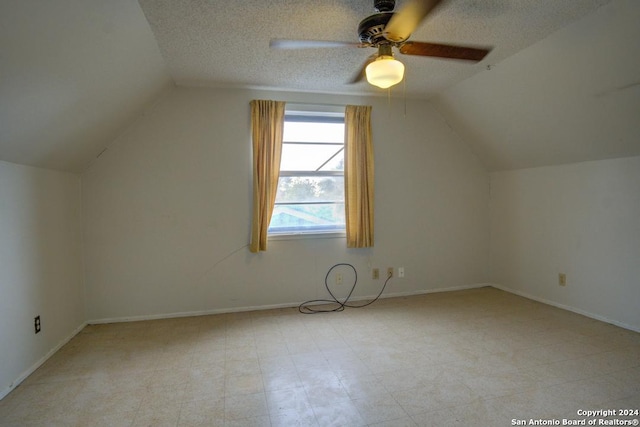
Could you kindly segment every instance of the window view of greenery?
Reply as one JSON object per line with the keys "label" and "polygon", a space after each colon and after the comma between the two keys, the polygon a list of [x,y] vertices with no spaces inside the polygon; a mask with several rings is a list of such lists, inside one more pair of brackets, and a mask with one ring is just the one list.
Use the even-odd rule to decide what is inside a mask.
{"label": "window view of greenery", "polygon": [[343,231],[345,227],[344,196],[344,116],[303,115],[305,116],[287,115],[285,121],[281,167],[276,203],[269,229],[269,234],[310,233]]}

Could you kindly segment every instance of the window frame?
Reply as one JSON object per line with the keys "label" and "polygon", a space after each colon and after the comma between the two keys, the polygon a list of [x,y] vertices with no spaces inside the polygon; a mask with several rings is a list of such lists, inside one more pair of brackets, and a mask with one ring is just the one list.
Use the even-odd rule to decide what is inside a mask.
{"label": "window frame", "polygon": [[[345,116],[344,106],[291,105],[287,104],[285,112],[285,122],[326,123],[339,123],[344,124]],[[296,170],[279,171],[279,177],[340,177],[344,178],[344,171],[328,170],[323,171],[319,170],[332,160],[341,152],[344,156],[345,144],[344,136],[342,142],[315,142],[283,141],[283,146],[287,144],[303,145],[307,144],[314,145],[340,146],[343,148],[333,155],[314,171]],[[341,229],[308,230],[294,229],[271,231],[267,231],[268,239],[281,240],[308,238],[333,238],[346,236],[346,223]],[[300,202],[275,202],[274,208],[279,205],[287,205],[340,204],[344,206],[345,202],[344,194],[342,201]]]}

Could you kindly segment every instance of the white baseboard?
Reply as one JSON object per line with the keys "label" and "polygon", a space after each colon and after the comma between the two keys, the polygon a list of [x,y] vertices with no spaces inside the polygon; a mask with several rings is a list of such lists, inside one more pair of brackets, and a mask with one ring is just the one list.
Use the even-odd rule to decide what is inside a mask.
{"label": "white baseboard", "polygon": [[216,309],[195,311],[145,315],[95,319],[87,321],[87,324],[100,324],[117,323],[139,321],[155,320],[173,318],[190,317],[230,313],[252,311],[285,308],[297,307],[299,304],[289,303],[282,304],[264,305]]}
{"label": "white baseboard", "polygon": [[[196,311],[167,313],[163,314],[157,314],[95,319],[87,321],[87,324],[102,324],[154,320],[173,318],[200,316],[263,310],[286,308],[297,308],[303,302],[292,302],[290,303],[248,306]],[[476,284],[453,287],[390,293],[383,293],[379,299],[412,296],[425,294],[465,290],[492,286],[492,284],[486,283]],[[351,297],[349,301],[360,301],[373,299],[376,295]]]}
{"label": "white baseboard", "polygon": [[491,286],[497,289],[530,299],[536,301],[562,309],[569,311],[594,319],[636,332],[640,332],[640,327],[631,325],[621,322],[596,314],[571,306],[559,303],[524,292],[507,287],[499,284],[490,284],[487,286]]}
{"label": "white baseboard", "polygon": [[[421,290],[383,294],[380,298],[390,298],[401,297],[414,296],[435,293],[450,292],[473,289],[493,286],[490,284],[481,283],[479,284],[473,284],[469,285],[457,286],[445,288],[440,288]],[[375,295],[372,296],[357,298],[352,299],[354,300],[373,299]]]}
{"label": "white baseboard", "polygon": [[66,344],[82,330],[88,324],[85,322],[78,327],[67,337],[62,340],[54,347],[50,350],[41,358],[28,369],[25,371],[7,387],[0,391],[0,400],[1,400],[24,381],[25,379],[41,366],[54,354]]}

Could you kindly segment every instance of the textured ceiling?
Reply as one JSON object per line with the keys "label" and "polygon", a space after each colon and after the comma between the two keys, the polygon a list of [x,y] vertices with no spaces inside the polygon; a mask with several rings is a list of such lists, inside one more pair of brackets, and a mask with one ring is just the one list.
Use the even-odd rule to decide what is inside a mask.
{"label": "textured ceiling", "polygon": [[[172,78],[180,86],[236,86],[339,93],[386,93],[363,82],[353,85],[346,84],[369,55],[375,52],[372,48],[343,48],[273,51],[269,49],[269,39],[276,38],[335,40],[357,42],[357,26],[362,19],[374,13],[373,0],[247,0],[243,1],[213,0],[138,0],[155,36]],[[425,97],[441,91],[537,42],[559,28],[594,10],[609,0],[449,0],[442,3],[422,24],[410,40],[493,46],[494,50],[479,65],[464,62],[397,55],[406,65],[406,91],[408,96]],[[396,9],[402,6],[402,0],[398,0]]]}
{"label": "textured ceiling", "polygon": [[[0,160],[80,173],[155,100],[174,83],[187,86],[242,87],[366,95],[387,93],[364,82],[353,85],[346,84],[374,49],[343,48],[272,52],[268,46],[270,38],[311,39],[357,41],[356,31],[359,21],[373,13],[373,0],[251,0],[247,1],[195,0],[0,0]],[[633,0],[446,0],[414,33],[411,40],[494,46],[494,50],[479,64],[397,55],[407,65],[406,92],[409,97],[431,97],[452,126],[492,170],[516,168],[640,154],[638,114],[640,110],[640,51],[638,27],[640,1]],[[391,92],[402,97],[403,84]]]}

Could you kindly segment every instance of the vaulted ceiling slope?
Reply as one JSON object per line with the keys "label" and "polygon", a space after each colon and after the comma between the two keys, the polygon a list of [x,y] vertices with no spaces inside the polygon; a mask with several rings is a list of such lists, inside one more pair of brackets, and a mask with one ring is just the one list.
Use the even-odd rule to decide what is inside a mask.
{"label": "vaulted ceiling slope", "polygon": [[[336,93],[387,95],[364,82],[345,85],[371,53],[370,49],[348,48],[277,51],[269,50],[270,38],[357,41],[358,22],[374,12],[372,0],[84,0],[2,0],[0,4],[0,160],[79,173],[171,85],[225,87],[256,87],[268,89]],[[576,155],[574,139],[560,138],[576,126],[552,114],[558,129],[552,140],[545,131],[548,123],[533,126],[529,111],[510,108],[515,98],[548,112],[575,105],[581,92],[572,88],[577,80],[587,83],[591,79],[601,82],[599,101],[609,114],[623,112],[614,136],[625,141],[636,128],[628,124],[629,106],[636,106],[637,86],[617,91],[618,86],[631,83],[628,74],[613,74],[608,65],[627,67],[634,60],[622,61],[618,56],[635,48],[628,39],[623,46],[607,41],[608,35],[596,36],[620,19],[626,24],[630,17],[606,15],[618,7],[636,13],[638,0],[444,0],[412,36],[411,40],[494,46],[494,50],[479,64],[398,55],[406,66],[406,85],[394,87],[392,95],[424,98],[440,94],[439,107],[492,169],[548,162],[549,158],[521,161],[520,157],[535,157],[540,139],[556,141],[555,151],[567,153],[563,160],[584,159],[588,146]],[[575,32],[559,30],[586,16],[596,28]],[[584,112],[590,123],[583,133],[595,140],[589,126],[596,126],[593,111]],[[586,36],[604,45],[603,50],[588,46],[581,37]],[[609,140],[601,140],[589,155],[601,154]],[[510,129],[527,129],[532,135],[516,138]],[[631,32],[629,39],[638,40],[637,30],[614,28],[615,32]],[[556,31],[550,45],[537,43]],[[630,151],[619,149],[604,154],[612,156]],[[503,141],[517,139],[516,150]],[[559,107],[546,111],[545,102]],[[576,109],[576,122],[583,113]],[[406,0],[396,0],[399,8]],[[550,86],[539,86],[552,79]]]}
{"label": "vaulted ceiling slope", "polygon": [[66,171],[80,172],[131,122],[172,83],[152,33],[138,4],[130,0],[63,0],[47,1],[25,0],[1,0],[0,5],[0,160]]}
{"label": "vaulted ceiling slope", "polygon": [[640,24],[640,0],[616,0],[578,21],[565,27],[533,46],[441,93],[436,99],[436,104],[453,128],[462,135],[490,170],[505,170],[640,155]]}

